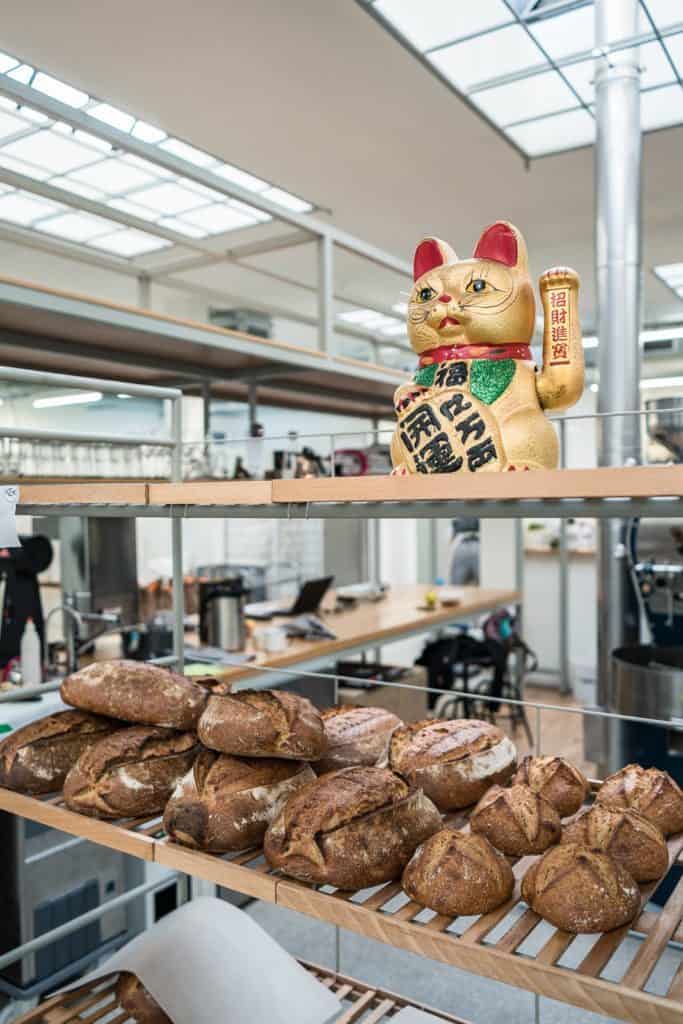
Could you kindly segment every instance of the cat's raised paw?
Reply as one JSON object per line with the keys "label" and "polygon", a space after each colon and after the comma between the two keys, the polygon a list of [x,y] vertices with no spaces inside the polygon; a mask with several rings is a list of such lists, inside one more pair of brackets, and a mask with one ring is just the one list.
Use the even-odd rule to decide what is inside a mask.
{"label": "cat's raised paw", "polygon": [[576,271],[568,267],[554,267],[545,271],[541,276],[539,280],[539,289],[542,295],[552,288],[564,287],[578,291],[579,285],[579,277]]}

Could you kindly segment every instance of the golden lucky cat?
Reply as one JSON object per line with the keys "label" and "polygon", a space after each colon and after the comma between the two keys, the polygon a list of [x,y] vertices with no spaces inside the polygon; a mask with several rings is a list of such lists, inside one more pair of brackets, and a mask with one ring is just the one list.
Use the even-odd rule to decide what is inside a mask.
{"label": "golden lucky cat", "polygon": [[459,260],[450,245],[432,236],[421,241],[414,254],[414,283],[407,314],[408,336],[420,362],[412,381],[397,388],[394,399],[398,422],[390,447],[395,474],[481,472],[556,468],[559,454],[557,434],[543,411],[565,409],[577,402],[584,388],[584,358],[578,311],[579,276],[571,268],[558,267],[546,271],[538,281],[544,311],[543,366],[537,371],[529,347],[535,327],[535,302],[524,238],[514,225],[500,220],[484,230],[471,259]]}

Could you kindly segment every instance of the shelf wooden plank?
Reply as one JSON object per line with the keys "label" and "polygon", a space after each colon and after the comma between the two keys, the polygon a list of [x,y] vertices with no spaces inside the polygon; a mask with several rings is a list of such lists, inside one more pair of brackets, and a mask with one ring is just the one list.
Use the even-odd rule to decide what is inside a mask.
{"label": "shelf wooden plank", "polygon": [[268,505],[272,503],[272,481],[238,481],[205,481],[174,483],[155,483],[149,485],[148,501],[150,506],[161,505],[223,506],[246,505]]}
{"label": "shelf wooden plank", "polygon": [[490,500],[509,501],[529,499],[581,499],[675,497],[683,497],[683,466],[540,470],[531,472],[503,473],[414,475],[406,477],[374,476],[288,480],[273,480],[273,502],[278,503],[335,502],[404,502],[454,500]]}
{"label": "shelf wooden plank", "polygon": [[17,483],[20,489],[20,504],[50,505],[69,504],[113,504],[143,506],[148,503],[148,486],[146,482],[134,483],[100,482],[90,483],[24,484],[18,479]]}
{"label": "shelf wooden plank", "polygon": [[[214,883],[252,897],[274,903],[276,899],[276,876],[252,869],[219,856],[192,850],[172,842],[165,838],[155,843],[154,861],[161,865]],[[254,851],[251,860],[256,859],[261,851]]]}

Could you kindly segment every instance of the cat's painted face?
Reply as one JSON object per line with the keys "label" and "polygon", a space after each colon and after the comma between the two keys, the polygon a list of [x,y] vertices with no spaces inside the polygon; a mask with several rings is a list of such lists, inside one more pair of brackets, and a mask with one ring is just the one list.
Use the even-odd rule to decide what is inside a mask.
{"label": "cat's painted face", "polygon": [[474,258],[460,261],[451,246],[435,238],[426,238],[416,248],[414,260],[414,284],[410,297],[407,319],[408,333],[412,348],[418,354],[446,345],[529,343],[533,334],[535,319],[535,300],[527,265],[526,246],[520,232],[508,222],[498,222],[485,230],[476,246]]}

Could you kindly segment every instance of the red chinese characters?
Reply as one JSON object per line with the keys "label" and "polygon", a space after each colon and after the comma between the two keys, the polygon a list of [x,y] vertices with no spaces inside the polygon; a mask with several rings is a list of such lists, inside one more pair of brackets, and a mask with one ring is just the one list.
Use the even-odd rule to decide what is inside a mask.
{"label": "red chinese characters", "polygon": [[551,322],[551,340],[552,344],[550,366],[561,365],[566,365],[570,363],[569,352],[569,331],[570,323],[568,303],[568,291],[564,289],[555,289],[550,292]]}

